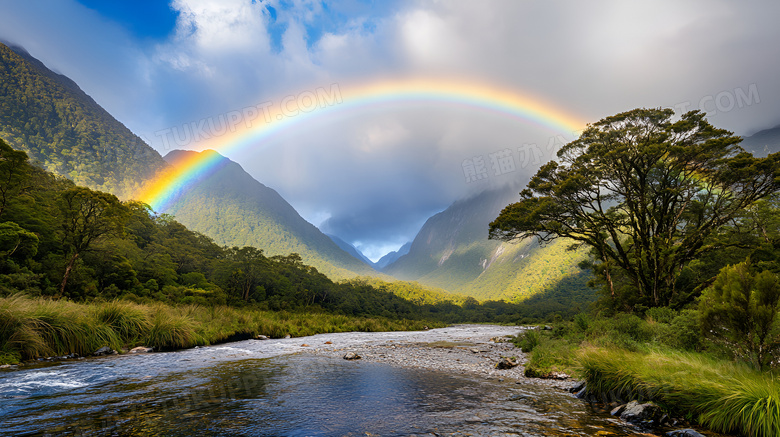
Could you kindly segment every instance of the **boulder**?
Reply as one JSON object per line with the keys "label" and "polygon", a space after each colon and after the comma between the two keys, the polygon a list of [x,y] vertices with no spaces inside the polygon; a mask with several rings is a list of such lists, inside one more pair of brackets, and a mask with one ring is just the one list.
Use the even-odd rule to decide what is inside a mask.
{"label": "boulder", "polygon": [[622,414],[626,407],[626,405],[620,405],[611,410],[610,413],[613,416],[619,416]]}
{"label": "boulder", "polygon": [[518,363],[511,359],[506,357],[502,357],[501,359],[495,366],[496,369],[504,370],[509,369],[516,367]]}
{"label": "boulder", "polygon": [[105,346],[100,348],[93,353],[94,356],[101,356],[115,354],[116,352],[109,347]]}
{"label": "boulder", "polygon": [[673,437],[706,437],[693,429],[677,429],[679,430],[674,430],[666,433],[666,436]]}
{"label": "boulder", "polygon": [[353,352],[347,352],[343,357],[343,359],[348,360],[356,360],[361,359],[361,356]]}
{"label": "boulder", "polygon": [[569,392],[573,393],[577,393],[584,389],[586,385],[586,381],[578,381],[580,382],[576,382],[574,386],[569,389]]}
{"label": "boulder", "polygon": [[153,352],[153,348],[151,347],[146,347],[140,346],[134,348],[129,351],[130,354],[145,353],[149,353]]}
{"label": "boulder", "polygon": [[646,422],[656,422],[661,416],[663,414],[660,408],[655,404],[651,402],[641,404],[637,401],[630,401],[625,407],[622,413],[620,414],[620,418],[627,421],[635,423]]}
{"label": "boulder", "polygon": [[258,340],[268,340],[269,338],[267,336],[263,335],[257,335],[256,338]]}
{"label": "boulder", "polygon": [[292,338],[290,334],[288,334],[283,338],[287,339]]}
{"label": "boulder", "polygon": [[2,364],[4,365],[0,365],[0,369],[4,369],[9,368],[12,366],[9,364]]}

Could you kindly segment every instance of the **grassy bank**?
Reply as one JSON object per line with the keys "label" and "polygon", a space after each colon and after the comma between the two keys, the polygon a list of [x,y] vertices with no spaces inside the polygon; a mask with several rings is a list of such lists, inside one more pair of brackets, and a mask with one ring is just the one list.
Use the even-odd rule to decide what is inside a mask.
{"label": "grassy bank", "polygon": [[654,401],[669,411],[685,416],[716,432],[767,437],[780,435],[780,381],[770,373],[760,373],[744,365],[710,358],[700,354],[663,351],[644,353],[586,347],[579,353],[582,375],[587,381],[589,391],[606,400],[617,399],[634,399]]}
{"label": "grassy bank", "polygon": [[513,341],[529,355],[526,367],[526,375],[531,377],[548,375],[553,372],[565,372],[587,381],[589,391],[605,402],[638,400],[655,402],[674,416],[685,418],[717,432],[749,436],[780,436],[780,379],[775,371],[759,371],[747,364],[736,360],[725,351],[703,339],[697,325],[696,315],[688,311],[677,313],[670,310],[663,314],[653,314],[643,319],[634,315],[621,314],[608,318],[592,318],[580,314],[572,321],[554,323],[551,330],[541,329],[527,332]]}
{"label": "grassy bank", "polygon": [[302,336],[333,332],[415,330],[443,325],[432,322],[355,317],[322,313],[301,313],[262,311],[221,306],[209,307],[191,305],[173,306],[162,304],[144,305],[121,301],[99,303],[79,304],[67,301],[17,296],[0,298],[0,364],[12,363],[35,358],[71,354],[88,355],[104,345],[116,350],[138,346],[150,346],[160,350],[180,349],[223,342],[232,338],[255,336],[259,334],[277,338],[287,335]]}

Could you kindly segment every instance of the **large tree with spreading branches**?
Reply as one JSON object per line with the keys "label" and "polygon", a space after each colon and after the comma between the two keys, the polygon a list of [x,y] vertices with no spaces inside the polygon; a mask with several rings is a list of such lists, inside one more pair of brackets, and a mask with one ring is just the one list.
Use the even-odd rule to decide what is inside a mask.
{"label": "large tree with spreading branches", "polygon": [[676,120],[672,109],[637,109],[606,118],[587,127],[578,139],[564,146],[557,154],[558,159],[544,164],[520,194],[522,200],[506,207],[490,226],[490,239],[510,240],[536,237],[543,243],[562,237],[572,240],[575,245],[589,245],[595,257],[595,267],[600,271],[610,295],[615,296],[613,279],[616,275],[627,280],[636,296],[635,302],[648,306],[664,306],[676,301],[675,283],[683,267],[706,251],[718,248],[712,236],[723,225],[735,219],[744,208],[780,189],[780,153],[757,159],[739,147],[741,138],[726,130],[714,128],[699,110],[686,113]]}

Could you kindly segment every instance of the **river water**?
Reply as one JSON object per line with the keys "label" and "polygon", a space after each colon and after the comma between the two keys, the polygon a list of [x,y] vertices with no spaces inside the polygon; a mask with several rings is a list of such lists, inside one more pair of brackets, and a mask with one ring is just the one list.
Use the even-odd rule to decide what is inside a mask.
{"label": "river water", "polygon": [[[314,342],[313,338],[288,340],[246,341],[169,353],[116,356],[0,371],[0,435],[153,436],[334,436],[497,435],[542,436],[644,435],[562,390],[530,381],[517,384],[477,376],[398,367],[373,362],[351,361],[299,352],[301,342]],[[396,341],[419,334],[399,333],[348,333],[317,336],[317,342],[327,339],[356,344],[395,337]]]}

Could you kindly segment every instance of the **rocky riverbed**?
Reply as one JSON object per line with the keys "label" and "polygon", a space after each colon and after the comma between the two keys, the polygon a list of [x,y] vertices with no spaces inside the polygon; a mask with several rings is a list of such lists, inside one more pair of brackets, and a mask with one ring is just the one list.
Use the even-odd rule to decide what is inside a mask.
{"label": "rocky riverbed", "polygon": [[[301,343],[301,352],[342,359],[346,354],[356,354],[360,360],[389,364],[395,366],[450,372],[460,374],[468,374],[510,382],[530,381],[524,375],[524,365],[527,359],[521,350],[508,341],[509,336],[517,335],[527,328],[515,326],[473,325],[459,325],[451,327],[412,332],[372,333],[344,333],[332,338],[329,334],[307,337],[307,343]],[[574,385],[573,381],[531,379],[536,383],[559,387],[565,389]],[[514,367],[501,369],[495,367],[503,358],[507,358],[518,365]]]}

